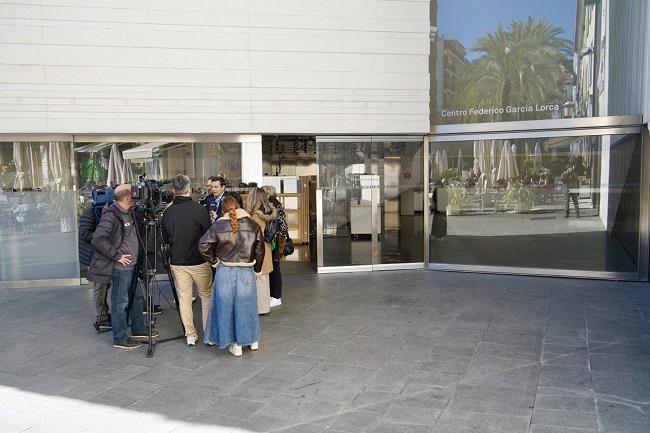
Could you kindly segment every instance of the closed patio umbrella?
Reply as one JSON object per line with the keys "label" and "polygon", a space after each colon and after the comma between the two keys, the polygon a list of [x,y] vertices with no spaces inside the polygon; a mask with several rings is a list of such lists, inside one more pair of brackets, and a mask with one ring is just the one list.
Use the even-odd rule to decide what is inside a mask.
{"label": "closed patio umbrella", "polygon": [[439,149],[437,149],[435,155],[435,157],[434,166],[437,172],[437,173],[441,173],[442,170],[441,165],[441,153]]}
{"label": "closed patio umbrella", "polygon": [[[475,161],[480,160],[482,152],[482,146],[481,148],[483,141],[481,140],[475,140],[473,143],[473,161]],[[474,168],[474,172],[476,173],[476,171]]]}
{"label": "closed patio umbrella", "polygon": [[497,166],[496,151],[496,145],[495,140],[491,140],[491,142],[489,154],[489,166],[490,170],[496,167]]}
{"label": "closed patio umbrella", "polygon": [[76,162],[76,153],[74,147],[74,143],[70,142],[69,146],[70,158],[70,162],[71,168],[70,172],[72,185],[72,189],[76,191],[77,178],[78,174]]}
{"label": "closed patio umbrella", "polygon": [[592,145],[589,139],[585,138],[583,143],[582,145],[581,154],[583,161],[585,167],[587,168],[591,167],[591,149]]}
{"label": "closed patio umbrella", "polygon": [[457,168],[457,172],[460,176],[462,173],[462,164],[463,156],[462,149],[459,149],[458,154]]}
{"label": "closed patio umbrella", "polygon": [[497,175],[497,180],[506,180],[508,181],[514,178],[518,177],[519,173],[512,151],[512,147],[510,146],[508,141],[506,141],[503,147],[499,164]]}
{"label": "closed patio umbrella", "polygon": [[66,189],[70,186],[70,165],[69,143],[56,141],[57,142],[49,142],[48,147],[48,170],[50,179],[53,183],[52,187],[57,189],[61,188]]}
{"label": "closed patio umbrella", "polygon": [[542,167],[543,163],[540,143],[536,143],[534,150],[533,158],[534,168],[538,168]]}
{"label": "closed patio umbrella", "polygon": [[133,183],[135,183],[135,177],[132,166],[130,160],[124,160],[124,170],[123,168],[124,176],[124,182]]}
{"label": "closed patio umbrella", "polygon": [[109,159],[108,164],[108,171],[106,183],[107,185],[116,184],[120,184],[124,183],[124,163],[122,159],[121,154],[118,148],[116,143],[113,143],[111,147]]}
{"label": "closed patio umbrella", "polygon": [[479,164],[479,168],[481,173],[485,173],[489,171],[489,166],[490,150],[488,144],[485,140],[474,141],[473,147],[474,151],[473,156],[474,160],[478,160]]}
{"label": "closed patio umbrella", "polygon": [[26,170],[26,166],[25,155],[23,155],[23,148],[27,144],[18,142],[13,142],[13,160],[16,172],[15,175],[13,189],[20,191],[24,190],[27,186],[27,182],[25,170]]}
{"label": "closed patio umbrella", "polygon": [[49,142],[48,147],[48,163],[49,171],[52,177],[61,179],[69,175],[68,163],[69,165],[68,143],[64,142],[60,142]]}
{"label": "closed patio umbrella", "polygon": [[43,171],[40,144],[38,143],[23,143],[28,159],[23,161],[25,165],[29,168],[29,175],[31,178],[31,183],[34,188],[43,186]]}

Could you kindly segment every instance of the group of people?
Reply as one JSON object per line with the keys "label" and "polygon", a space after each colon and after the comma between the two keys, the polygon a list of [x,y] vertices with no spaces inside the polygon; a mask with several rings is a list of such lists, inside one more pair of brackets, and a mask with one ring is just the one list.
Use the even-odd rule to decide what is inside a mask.
{"label": "group of people", "polygon": [[[204,344],[227,348],[234,356],[242,356],[242,347],[249,346],[252,351],[259,348],[259,315],[269,313],[272,306],[281,304],[282,280],[280,266],[284,244],[289,238],[286,216],[277,198],[274,187],[254,187],[249,191],[245,207],[240,195],[227,190],[224,176],[209,177],[210,194],[199,202],[192,199],[190,180],[186,175],[178,175],[171,182],[174,198],[161,215],[160,226],[178,296],[178,306],[188,346],[195,346],[199,338],[193,319],[193,289],[195,285],[201,304]],[[139,348],[149,335],[145,329],[143,295],[136,271],[147,256],[143,249],[143,232],[135,212],[130,184],[118,185],[114,192],[114,202],[103,209],[90,238],[92,252],[87,278],[95,286],[96,328],[112,329],[113,347],[128,349]],[[111,294],[110,315],[106,306],[106,294],[110,286]],[[126,329],[130,319],[130,336]],[[157,337],[159,332],[153,331],[153,337]]]}

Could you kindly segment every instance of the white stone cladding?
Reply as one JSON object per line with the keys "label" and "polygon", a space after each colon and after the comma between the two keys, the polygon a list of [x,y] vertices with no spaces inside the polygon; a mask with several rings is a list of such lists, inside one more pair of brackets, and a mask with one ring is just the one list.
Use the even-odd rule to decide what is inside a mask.
{"label": "white stone cladding", "polygon": [[124,0],[4,0],[0,6],[0,133],[373,133],[427,133],[429,129],[429,0],[408,0],[148,0],[144,1]]}

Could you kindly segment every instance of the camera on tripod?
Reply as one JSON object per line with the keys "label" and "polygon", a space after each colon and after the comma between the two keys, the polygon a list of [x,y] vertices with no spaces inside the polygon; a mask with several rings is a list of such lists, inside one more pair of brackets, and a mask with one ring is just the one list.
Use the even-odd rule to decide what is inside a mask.
{"label": "camera on tripod", "polygon": [[173,200],[173,194],[169,191],[160,189],[163,186],[172,182],[169,180],[161,180],[147,179],[145,174],[139,176],[138,182],[131,187],[131,196],[135,201],[136,210],[141,210],[152,215],[156,214],[164,208],[169,203]]}
{"label": "camera on tripod", "polygon": [[[174,299],[175,305],[174,309],[178,311],[179,302],[170,266],[169,247],[164,239],[161,223],[163,211],[173,199],[172,191],[162,190],[163,186],[172,182],[171,180],[161,180],[147,179],[143,173],[136,184],[132,185],[131,196],[135,202],[134,213],[138,226],[142,228],[138,238],[145,255],[136,267],[136,274],[140,280],[146,300],[146,310],[154,313],[156,305],[153,300],[153,289],[157,287],[158,293],[162,293],[156,279],[158,266],[161,262],[167,273],[168,279]],[[184,338],[184,327],[183,334],[175,337],[160,339],[154,344],[152,330],[155,320],[150,313],[148,319],[149,339],[147,357],[153,357],[155,344],[177,339]],[[173,305],[168,300],[169,306]]]}

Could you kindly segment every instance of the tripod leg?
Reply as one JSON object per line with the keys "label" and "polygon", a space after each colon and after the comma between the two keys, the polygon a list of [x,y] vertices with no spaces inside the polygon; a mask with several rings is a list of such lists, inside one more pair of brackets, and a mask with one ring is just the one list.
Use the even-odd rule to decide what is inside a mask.
{"label": "tripod leg", "polygon": [[[151,289],[151,283],[153,278],[146,274],[142,281],[141,286],[143,289],[143,295],[146,297],[147,309],[149,312],[153,311],[153,292]],[[155,343],[153,340],[153,330],[152,330],[155,319],[153,314],[146,315],[147,319],[148,343],[147,353],[147,357],[149,358],[153,357],[154,352],[155,348]]]}

